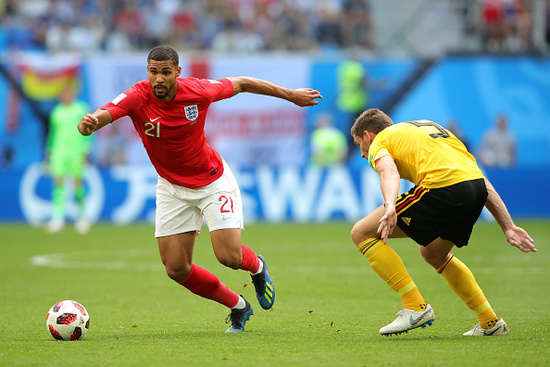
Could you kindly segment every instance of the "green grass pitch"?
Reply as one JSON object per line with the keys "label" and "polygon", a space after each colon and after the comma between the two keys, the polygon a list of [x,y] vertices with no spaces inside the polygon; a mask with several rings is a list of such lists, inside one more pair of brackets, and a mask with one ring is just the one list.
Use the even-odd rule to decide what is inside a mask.
{"label": "green grass pitch", "polygon": [[[259,307],[248,273],[223,268],[214,257],[206,230],[197,238],[194,262],[212,271],[227,285],[250,300],[255,312],[244,333],[224,334],[227,309],[211,301],[197,297],[168,278],[160,261],[151,225],[144,224],[121,227],[104,224],[94,227],[88,235],[80,236],[70,226],[58,234],[48,235],[41,229],[17,224],[0,226],[0,366],[270,366],[550,366],[549,336],[550,328],[550,221],[519,221],[534,237],[539,253],[525,254],[507,244],[496,223],[478,223],[467,248],[455,250],[454,254],[469,266],[497,314],[509,323],[511,333],[506,337],[468,338],[461,335],[478,322],[475,316],[450,289],[443,278],[421,259],[417,245],[407,239],[393,240],[391,244],[401,257],[426,300],[433,306],[437,317],[432,327],[414,330],[399,336],[381,337],[377,329],[393,320],[402,305],[400,298],[375,274],[348,237],[352,223],[306,224],[250,224],[243,233],[243,241],[266,258],[277,292],[274,308],[266,312]],[[46,313],[55,302],[73,298],[83,304],[91,314],[91,328],[83,340],[71,342],[55,341],[45,327]]]}

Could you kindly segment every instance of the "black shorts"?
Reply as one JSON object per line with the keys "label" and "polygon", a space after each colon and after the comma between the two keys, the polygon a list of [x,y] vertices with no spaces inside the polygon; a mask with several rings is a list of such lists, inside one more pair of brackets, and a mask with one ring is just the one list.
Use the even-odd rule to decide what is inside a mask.
{"label": "black shorts", "polygon": [[459,248],[467,245],[474,225],[482,212],[488,195],[484,180],[478,179],[476,180],[468,181],[442,188],[429,189],[418,186],[399,196],[396,203],[396,210],[398,218],[397,226],[416,242],[422,246],[426,246],[438,237],[451,241]]}

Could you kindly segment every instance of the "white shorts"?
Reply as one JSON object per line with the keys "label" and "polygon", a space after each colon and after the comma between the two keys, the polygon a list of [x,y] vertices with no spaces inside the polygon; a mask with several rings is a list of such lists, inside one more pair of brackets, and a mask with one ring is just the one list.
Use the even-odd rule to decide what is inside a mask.
{"label": "white shorts", "polygon": [[163,178],[159,176],[156,188],[156,224],[155,237],[161,237],[193,231],[200,232],[204,218],[210,232],[215,230],[233,228],[244,229],[243,211],[240,191],[236,179],[224,160],[224,172],[221,177],[209,185],[196,189],[192,189],[172,184]]}

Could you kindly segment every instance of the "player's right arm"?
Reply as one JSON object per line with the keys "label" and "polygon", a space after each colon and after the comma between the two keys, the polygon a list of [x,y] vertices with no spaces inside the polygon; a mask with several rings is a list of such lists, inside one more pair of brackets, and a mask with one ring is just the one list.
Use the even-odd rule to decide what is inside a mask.
{"label": "player's right arm", "polygon": [[81,121],[78,126],[78,130],[82,135],[87,136],[91,135],[95,131],[96,131],[113,121],[111,115],[107,110],[102,109],[98,109],[93,113],[84,115]]}
{"label": "player's right arm", "polygon": [[376,159],[375,170],[379,175],[381,188],[384,199],[384,204],[385,212],[383,216],[379,221],[379,226],[377,232],[385,244],[387,244],[387,240],[392,233],[397,223],[397,215],[395,206],[397,197],[399,193],[400,183],[400,176],[395,162],[391,156],[386,155]]}
{"label": "player's right arm", "polygon": [[488,193],[488,197],[485,205],[494,217],[502,229],[506,236],[507,241],[513,246],[515,246],[523,252],[538,252],[534,245],[534,241],[524,229],[516,226],[513,221],[503,201],[491,183],[485,178],[484,178]]}

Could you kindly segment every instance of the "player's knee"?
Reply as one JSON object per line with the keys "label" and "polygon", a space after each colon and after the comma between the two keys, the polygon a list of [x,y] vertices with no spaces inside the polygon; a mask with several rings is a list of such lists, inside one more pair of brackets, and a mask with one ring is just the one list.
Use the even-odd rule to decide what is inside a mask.
{"label": "player's knee", "polygon": [[359,240],[359,234],[357,229],[357,225],[354,225],[350,232],[350,236],[353,242],[357,245]]}
{"label": "player's knee", "polygon": [[446,255],[444,256],[443,256],[439,254],[435,254],[427,249],[426,247],[420,247],[420,252],[425,261],[429,264],[436,269],[440,269],[438,268],[444,263],[446,259]]}
{"label": "player's knee", "polygon": [[368,238],[372,237],[374,236],[371,236],[363,230],[356,223],[350,232],[350,236],[355,245],[359,245],[362,242]]}
{"label": "player's knee", "polygon": [[218,255],[217,258],[220,263],[225,266],[234,269],[238,269],[242,263],[243,259],[242,258],[242,254],[235,252],[226,252]]}
{"label": "player's knee", "polygon": [[450,252],[454,245],[451,241],[443,240],[440,237],[428,245],[426,246],[420,246],[419,250],[421,254],[425,261],[437,270],[443,265],[449,256]]}
{"label": "player's knee", "polygon": [[180,282],[187,278],[191,271],[191,266],[184,265],[184,266],[172,264],[165,264],[166,274],[167,272],[168,277],[175,281]]}

